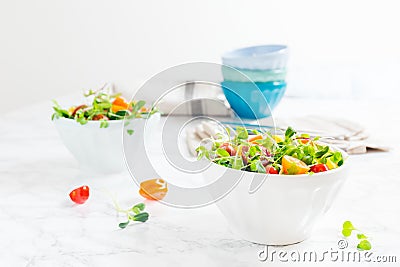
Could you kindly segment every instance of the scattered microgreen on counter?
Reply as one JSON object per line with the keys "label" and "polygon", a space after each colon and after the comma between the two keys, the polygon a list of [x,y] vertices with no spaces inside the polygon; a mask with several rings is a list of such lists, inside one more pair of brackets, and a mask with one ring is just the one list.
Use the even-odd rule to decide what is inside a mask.
{"label": "scattered microgreen on counter", "polygon": [[146,212],[144,212],[145,207],[145,203],[138,203],[131,208],[127,210],[120,209],[118,205],[116,205],[116,209],[118,212],[126,214],[127,218],[127,220],[128,221],[119,223],[119,227],[122,229],[126,228],[129,224],[131,222],[145,222],[149,219],[149,214]]}
{"label": "scattered microgreen on counter", "polygon": [[343,223],[342,230],[342,235],[347,238],[351,236],[354,230],[355,232],[356,230],[357,234],[356,236],[359,241],[358,246],[357,244],[357,249],[362,250],[360,251],[366,250],[370,250],[372,247],[371,243],[368,241],[368,237],[365,234],[361,233],[359,229],[355,228],[351,222],[350,221],[346,221]]}
{"label": "scattered microgreen on counter", "polygon": [[333,169],[340,167],[345,162],[341,152],[332,150],[329,146],[325,145],[318,141],[318,137],[312,138],[307,134],[297,134],[295,130],[288,126],[283,136],[267,133],[262,133],[256,130],[249,130],[243,127],[237,127],[233,137],[229,137],[221,134],[217,139],[211,139],[211,147],[201,146],[197,148],[198,159],[207,158],[215,163],[226,167],[245,171],[262,173],[294,175],[299,174],[309,174],[327,171]]}
{"label": "scattered microgreen on counter", "polygon": [[[101,90],[97,91],[89,90],[89,92],[84,95],[91,104],[82,104],[77,106],[73,106],[68,109],[63,109],[55,100],[53,105],[54,112],[52,116],[52,120],[62,118],[72,119],[83,125],[88,123],[88,121],[101,121],[99,128],[107,128],[109,125],[109,121],[114,120],[122,120],[126,117],[127,119],[142,118],[147,118],[160,111],[155,107],[147,108],[145,106],[145,101],[141,100],[136,102],[137,101],[128,102],[122,97],[120,93],[116,94],[109,94]],[[133,134],[133,130],[129,130],[128,134]]]}

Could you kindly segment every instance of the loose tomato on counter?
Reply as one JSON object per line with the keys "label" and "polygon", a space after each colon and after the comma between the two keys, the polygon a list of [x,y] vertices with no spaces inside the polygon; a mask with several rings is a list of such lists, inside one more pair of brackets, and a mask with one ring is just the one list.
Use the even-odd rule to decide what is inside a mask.
{"label": "loose tomato on counter", "polygon": [[309,168],[304,162],[296,158],[291,156],[285,155],[282,159],[282,165],[283,173],[286,174],[296,175],[297,174],[304,174],[308,172]]}
{"label": "loose tomato on counter", "polygon": [[82,204],[86,202],[86,201],[89,197],[89,187],[85,185],[86,186],[82,186],[71,191],[69,195],[72,201],[76,203],[77,204]]}
{"label": "loose tomato on counter", "polygon": [[327,171],[330,169],[326,166],[328,165],[322,164],[317,164],[315,165],[314,165],[310,167],[310,171],[316,173]]}
{"label": "loose tomato on counter", "polygon": [[145,198],[151,200],[160,200],[164,198],[168,190],[167,183],[165,180],[161,179],[151,179],[143,182],[140,185],[139,193]]}

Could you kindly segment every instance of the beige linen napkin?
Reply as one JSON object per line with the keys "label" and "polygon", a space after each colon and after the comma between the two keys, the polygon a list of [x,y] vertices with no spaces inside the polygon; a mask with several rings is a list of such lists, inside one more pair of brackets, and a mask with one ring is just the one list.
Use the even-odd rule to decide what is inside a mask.
{"label": "beige linen napkin", "polygon": [[305,116],[307,117],[287,118],[279,118],[275,119],[276,125],[283,129],[290,126],[300,132],[308,133],[324,137],[324,142],[331,144],[344,150],[349,154],[362,154],[373,150],[380,151],[388,151],[389,147],[383,144],[381,141],[375,140],[369,135],[364,126],[361,125],[353,121],[341,118],[331,118],[316,116]]}

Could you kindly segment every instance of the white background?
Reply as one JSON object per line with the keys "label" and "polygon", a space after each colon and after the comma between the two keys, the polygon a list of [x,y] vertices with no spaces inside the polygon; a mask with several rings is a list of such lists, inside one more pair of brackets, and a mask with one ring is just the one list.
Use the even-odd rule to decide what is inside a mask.
{"label": "white background", "polygon": [[16,0],[10,1],[0,0],[0,80],[3,108],[6,112],[36,101],[52,99],[84,89],[100,87],[104,82],[114,82],[121,91],[135,90],[142,82],[163,69],[181,63],[192,61],[203,61],[220,62],[220,55],[227,50],[249,45],[275,43],[288,44],[291,48],[288,95],[297,96],[360,98],[392,98],[400,96],[400,44],[399,31],[400,21],[398,1],[351,1],[347,0],[323,1],[314,0],[298,1],[278,0],[239,1],[225,0],[180,1],[86,0]]}

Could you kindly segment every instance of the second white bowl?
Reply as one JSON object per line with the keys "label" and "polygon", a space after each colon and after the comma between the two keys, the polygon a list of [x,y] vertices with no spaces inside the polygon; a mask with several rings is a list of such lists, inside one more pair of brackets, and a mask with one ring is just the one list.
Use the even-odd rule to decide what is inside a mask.
{"label": "second white bowl", "polygon": [[[128,134],[122,130],[131,129],[135,130],[129,138],[146,138],[142,135],[138,134],[142,132],[137,128],[143,128],[147,119],[141,119],[141,118],[130,121],[129,127],[123,129],[124,120],[110,120],[108,128],[100,128],[100,121],[90,121],[86,124],[82,125],[72,119],[60,118],[54,121],[55,125],[64,144],[79,163],[82,169],[98,173],[113,173],[120,172],[127,169],[124,158],[123,149],[123,134]],[[148,120],[148,127],[153,127],[158,124],[160,117],[159,113],[152,115]]]}

